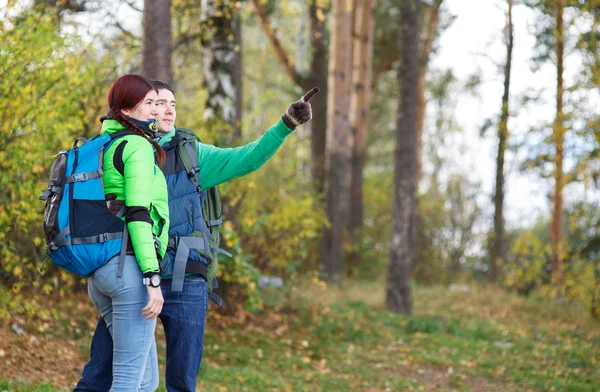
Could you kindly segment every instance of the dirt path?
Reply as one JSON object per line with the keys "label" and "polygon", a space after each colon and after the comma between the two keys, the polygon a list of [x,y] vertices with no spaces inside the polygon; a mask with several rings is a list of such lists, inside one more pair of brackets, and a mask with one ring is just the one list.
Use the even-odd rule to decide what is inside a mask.
{"label": "dirt path", "polygon": [[413,365],[409,368],[402,368],[395,374],[400,374],[401,377],[416,381],[421,384],[425,385],[424,391],[460,391],[469,390],[475,392],[509,392],[513,390],[500,385],[491,383],[490,381],[484,378],[460,373],[455,373],[452,368],[443,369],[429,366],[417,367]]}
{"label": "dirt path", "polygon": [[0,330],[0,373],[2,377],[11,380],[22,380],[34,382],[45,381],[62,388],[74,388],[73,380],[77,380],[86,359],[82,354],[79,346],[74,342],[58,338],[54,336],[32,335],[26,333],[18,334],[9,325],[1,325]]}

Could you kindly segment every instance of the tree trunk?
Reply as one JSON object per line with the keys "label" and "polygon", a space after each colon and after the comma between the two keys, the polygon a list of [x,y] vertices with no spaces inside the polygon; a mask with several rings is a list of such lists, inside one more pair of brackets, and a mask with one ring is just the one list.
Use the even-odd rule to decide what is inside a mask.
{"label": "tree trunk", "polygon": [[240,19],[239,12],[235,6],[235,1],[229,0],[202,0],[201,11],[201,22],[203,29],[202,40],[203,50],[202,48],[204,82],[208,90],[205,104],[204,119],[208,122],[208,126],[216,126],[229,128],[229,133],[225,135],[221,143],[230,144],[241,134],[239,121],[240,117],[239,109],[241,104],[241,86],[235,83],[241,80],[240,70],[241,52],[238,47],[236,53],[236,37],[242,37],[235,32],[239,27]]}
{"label": "tree trunk", "polygon": [[419,62],[419,33],[421,0],[405,0],[401,2],[399,43],[400,47],[400,65],[398,74],[400,91],[399,98],[399,107],[397,119],[397,138],[395,150],[395,182],[393,198],[392,234],[390,244],[390,258],[388,268],[386,295],[386,304],[388,309],[394,312],[400,312],[410,314],[412,310],[412,300],[410,288],[410,271],[414,256],[414,225],[416,213],[417,157],[417,114],[418,92]]}
{"label": "tree trunk", "polygon": [[328,112],[325,166],[325,187],[326,211],[331,226],[324,229],[321,256],[321,271],[323,279],[328,282],[340,282],[343,274],[343,236],[348,213],[349,191],[349,163],[351,155],[352,136],[349,120],[351,69],[352,23],[352,11],[347,5],[347,0],[332,0],[332,10],[330,56],[328,87]]}
{"label": "tree trunk", "polygon": [[[353,51],[353,67],[350,106],[350,122],[354,139],[352,150],[350,196],[350,203],[348,229],[351,243],[356,244],[361,243],[364,214],[363,187],[363,174],[366,154],[372,75],[374,31],[374,11],[377,0],[357,0],[355,15]],[[354,266],[358,261],[360,254],[353,252],[349,258],[349,266]]]}
{"label": "tree trunk", "polygon": [[324,188],[325,164],[325,154],[327,127],[328,65],[327,50],[325,40],[326,31],[325,26],[324,10],[319,1],[311,1],[309,7],[310,33],[310,37],[312,56],[310,66],[310,77],[307,83],[303,86],[303,90],[307,91],[311,88],[316,86],[321,89],[320,93],[315,96],[311,101],[313,113],[313,118],[310,124],[311,130],[311,162],[312,166],[311,170],[314,190],[318,195],[323,194]]}
{"label": "tree trunk", "polygon": [[142,61],[142,75],[150,79],[156,79],[172,85],[172,77],[171,56],[172,52],[171,35],[171,0],[144,0],[143,21],[143,37],[142,50],[143,54]]}
{"label": "tree trunk", "polygon": [[562,255],[563,229],[563,199],[564,177],[563,168],[564,148],[565,128],[564,124],[563,101],[564,43],[564,27],[563,22],[564,0],[556,0],[555,6],[556,18],[556,29],[555,33],[556,39],[557,75],[556,117],[553,132],[553,137],[555,145],[555,169],[554,173],[555,185],[553,200],[553,207],[551,227],[551,262],[552,266],[551,273],[551,279],[554,285],[558,285],[562,283],[562,264],[561,259]]}
{"label": "tree trunk", "polygon": [[504,225],[504,161],[508,135],[509,99],[512,58],[512,53],[514,44],[514,40],[512,18],[512,12],[513,0],[508,0],[508,7],[506,33],[507,56],[504,71],[504,91],[502,99],[502,103],[500,121],[498,129],[498,143],[497,162],[496,179],[494,201],[495,208],[494,217],[494,232],[493,241],[490,258],[490,280],[495,283],[498,279],[498,269],[499,265],[505,258],[506,251],[504,243],[505,238]]}
{"label": "tree trunk", "polygon": [[423,9],[425,29],[422,35],[423,37],[420,44],[420,63],[418,83],[419,83],[419,90],[417,106],[417,178],[419,182],[422,175],[422,156],[423,136],[426,108],[426,102],[425,98],[426,88],[426,78],[429,61],[437,31],[439,23],[439,9],[443,0],[436,0],[435,4],[431,5],[424,5]]}
{"label": "tree trunk", "polygon": [[234,64],[234,76],[235,96],[236,108],[234,122],[234,131],[233,140],[237,142],[242,139],[242,126],[241,126],[243,106],[243,69],[242,46],[243,42],[242,37],[242,22],[240,12],[237,8],[233,13],[233,21],[232,19],[234,36],[234,51],[235,55]]}
{"label": "tree trunk", "polygon": [[[443,0],[436,0],[434,4],[430,5],[423,5],[422,16],[423,25],[420,28],[425,30],[421,32],[420,49],[420,62],[418,84],[417,117],[417,193],[418,191],[418,186],[422,177],[423,147],[423,138],[426,110],[426,100],[425,98],[428,66],[439,23],[439,9]],[[421,218],[419,211],[419,200],[417,197],[415,211],[415,224],[414,229],[416,233],[420,233],[422,225]],[[419,259],[417,255],[413,263],[415,264],[425,261]],[[419,234],[414,235],[418,237]]]}

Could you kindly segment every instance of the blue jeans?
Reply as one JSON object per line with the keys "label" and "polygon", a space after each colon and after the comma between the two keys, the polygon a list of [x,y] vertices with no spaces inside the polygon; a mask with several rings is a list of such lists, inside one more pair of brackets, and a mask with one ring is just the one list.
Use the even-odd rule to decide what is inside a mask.
{"label": "blue jeans", "polygon": [[[171,291],[171,280],[164,280],[161,286],[165,302],[161,313],[159,317],[164,325],[167,349],[166,384],[168,392],[194,392],[196,387],[196,380],[201,364],[204,336],[205,321],[208,304],[208,293],[205,279],[198,276],[186,277],[181,293]],[[91,344],[91,359],[85,367],[82,376],[74,392],[108,392],[111,384],[111,361],[112,349],[108,348],[112,345],[105,322],[99,321]]]}
{"label": "blue jeans", "polygon": [[142,310],[148,303],[147,289],[142,282],[143,276],[135,257],[129,255],[125,259],[124,271],[121,278],[117,278],[117,273],[119,256],[113,258],[105,265],[94,272],[88,279],[88,293],[92,301],[100,313],[112,337],[112,361],[107,363],[112,369],[112,392],[153,391],[158,387],[158,366],[154,333],[156,325],[156,320],[148,321],[142,314]]}
{"label": "blue jeans", "polygon": [[112,381],[113,343],[110,333],[103,318],[100,317],[93,336],[90,352],[91,357],[89,362],[84,367],[82,376],[73,392],[105,392],[109,391]]}

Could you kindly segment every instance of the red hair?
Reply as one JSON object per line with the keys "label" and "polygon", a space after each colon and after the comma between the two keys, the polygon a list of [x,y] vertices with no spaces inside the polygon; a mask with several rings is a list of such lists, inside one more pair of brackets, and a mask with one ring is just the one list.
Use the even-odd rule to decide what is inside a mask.
{"label": "red hair", "polygon": [[139,75],[131,74],[127,74],[117,79],[110,88],[108,95],[108,101],[111,117],[132,131],[148,140],[154,147],[157,154],[158,164],[163,165],[167,159],[164,151],[160,145],[150,137],[140,128],[132,122],[122,113],[121,109],[129,110],[135,108],[144,99],[148,92],[156,89],[149,80]]}

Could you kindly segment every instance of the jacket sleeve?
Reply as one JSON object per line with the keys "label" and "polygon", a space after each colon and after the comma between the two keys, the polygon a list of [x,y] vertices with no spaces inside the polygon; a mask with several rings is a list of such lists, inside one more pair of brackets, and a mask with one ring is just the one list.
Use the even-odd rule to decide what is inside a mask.
{"label": "jacket sleeve", "polygon": [[276,152],[284,142],[287,136],[293,131],[288,128],[281,118],[278,122],[267,130],[260,138],[244,146],[233,148],[220,148],[198,142],[198,159],[200,170],[200,182],[203,189],[207,189],[235,178],[241,177],[258,169],[264,165]]}
{"label": "jacket sleeve", "polygon": [[155,249],[152,228],[153,222],[150,216],[150,212],[152,201],[154,177],[157,169],[154,163],[154,153],[151,145],[146,140],[141,140],[127,143],[123,152],[126,216],[125,216],[136,258],[143,273],[154,271],[159,271],[159,267]]}

